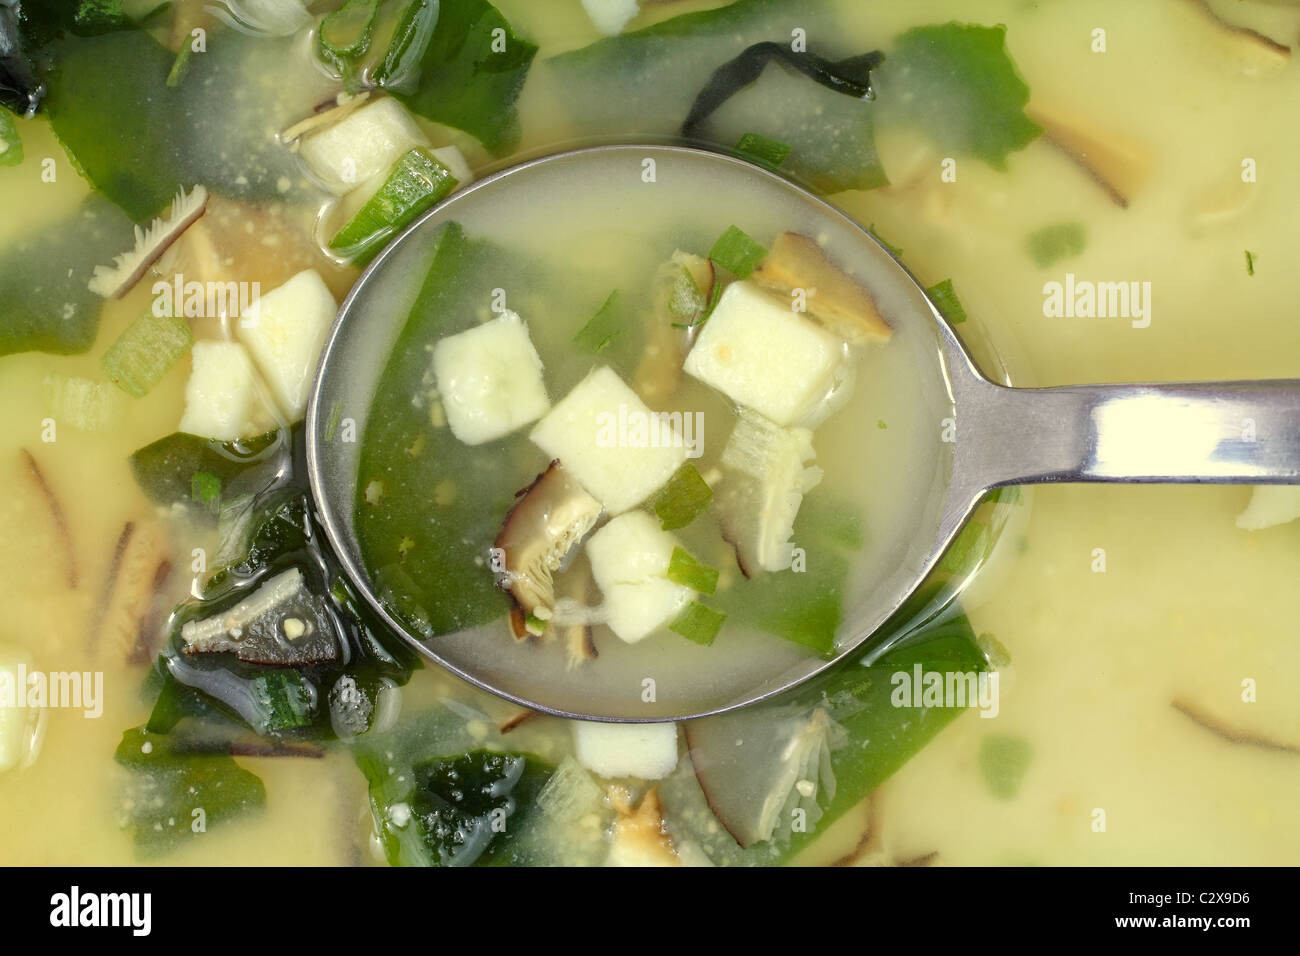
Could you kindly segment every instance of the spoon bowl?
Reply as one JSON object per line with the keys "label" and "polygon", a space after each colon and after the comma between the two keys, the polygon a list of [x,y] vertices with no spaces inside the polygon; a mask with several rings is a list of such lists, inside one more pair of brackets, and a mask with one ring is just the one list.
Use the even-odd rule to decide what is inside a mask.
{"label": "spoon bowl", "polygon": [[[354,586],[385,623],[425,657],[472,684],[536,711],[573,718],[625,722],[681,720],[722,713],[782,694],[865,647],[868,662],[889,648],[874,635],[930,575],[985,493],[1003,485],[1061,481],[1288,483],[1300,481],[1300,381],[1075,386],[1023,390],[994,384],[981,374],[958,337],[912,274],[867,231],[828,203],[780,176],[730,156],[678,146],[619,145],[594,147],[531,160],[476,182],[418,218],[369,265],[343,304],[325,345],[307,412],[306,441],[310,484],[323,527]],[[907,543],[893,561],[847,598],[832,658],[787,652],[750,667],[742,657],[710,670],[707,656],[690,657],[675,672],[667,661],[642,678],[633,663],[620,670],[620,647],[599,662],[614,679],[529,673],[530,667],[477,659],[467,635],[420,636],[395,616],[365,566],[354,520],[360,449],[372,397],[434,257],[437,228],[450,221],[509,228],[509,217],[527,208],[534,222],[563,222],[574,204],[586,201],[575,183],[599,195],[602,184],[629,182],[626,202],[605,211],[612,224],[652,204],[692,201],[673,184],[706,174],[716,186],[709,199],[722,214],[738,216],[760,203],[788,228],[817,237],[867,289],[897,333],[888,348],[906,348],[932,453],[929,467],[906,477],[915,490]],[[645,678],[657,689],[647,700]]]}

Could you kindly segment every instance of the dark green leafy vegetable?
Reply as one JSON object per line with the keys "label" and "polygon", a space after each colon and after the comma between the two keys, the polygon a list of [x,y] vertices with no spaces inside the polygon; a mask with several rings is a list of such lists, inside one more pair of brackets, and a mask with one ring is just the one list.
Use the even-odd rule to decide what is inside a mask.
{"label": "dark green leafy vegetable", "polygon": [[1023,738],[1000,734],[991,734],[981,740],[979,755],[979,764],[982,775],[991,794],[1001,800],[1012,800],[1018,792],[1024,776],[1032,760],[1033,752],[1031,745]]}
{"label": "dark green leafy vegetable", "polygon": [[[888,183],[873,143],[874,104],[856,95],[845,95],[809,78],[802,70],[814,63],[838,65],[844,70],[832,84],[859,94],[875,54],[836,60],[835,55],[860,53],[819,48],[817,56],[791,51],[791,30],[797,26],[820,43],[838,34],[832,5],[816,0],[799,4],[796,12],[785,0],[740,0],[714,9],[684,14],[636,31],[609,38],[547,60],[561,98],[580,134],[608,137],[623,135],[679,136],[694,104],[700,106],[696,120],[688,121],[686,134],[727,151],[745,134],[751,133],[794,146],[780,171],[825,191],[874,188]],[[779,47],[784,53],[759,53],[760,57],[782,56],[795,62],[752,73],[753,59],[741,60],[745,83],[710,82],[723,64],[731,65],[757,44]]]}
{"label": "dark green leafy vegetable", "polygon": [[204,833],[213,826],[229,822],[266,805],[266,790],[260,779],[227,755],[180,753],[171,739],[137,728],[126,731],[114,757],[131,774],[123,799],[123,826],[131,830],[136,849],[143,856],[152,857],[180,847],[194,834]]}
{"label": "dark green leafy vegetable", "polygon": [[819,488],[815,493],[805,496],[800,506],[798,517],[799,540],[807,538],[815,542],[829,542],[853,551],[860,550],[866,543],[866,533],[861,515],[852,504]]}
{"label": "dark green leafy vegetable", "polygon": [[989,27],[952,22],[945,24],[912,28],[896,38],[889,55],[876,74],[879,108],[891,121],[920,126],[946,156],[972,156],[999,170],[1005,169],[1007,155],[1028,145],[1043,131],[1024,114],[1030,90],[1021,78],[1005,47],[1005,26]]}
{"label": "dark green leafy vegetable", "polygon": [[666,576],[671,581],[707,595],[714,594],[719,574],[718,570],[703,564],[686,550],[680,547],[674,547],[670,560]]}
{"label": "dark green leafy vegetable", "polygon": [[687,138],[698,138],[702,123],[728,99],[758,79],[769,62],[776,60],[832,91],[859,99],[874,99],[869,73],[883,61],[883,54],[877,51],[833,62],[806,51],[795,51],[787,44],[765,41],[750,46],[734,59],[718,68],[698,96],[682,126],[681,134]]}
{"label": "dark green leafy vegetable", "polygon": [[498,10],[485,0],[441,0],[433,33],[420,62],[419,87],[409,94],[399,87],[394,88],[395,95],[413,111],[429,119],[471,133],[491,152],[501,154],[514,147],[520,133],[516,104],[538,47],[518,36]]}
{"label": "dark green leafy vegetable", "polygon": [[[788,861],[895,772],[963,710],[955,707],[896,707],[891,699],[895,689],[894,675],[920,664],[924,671],[982,673],[989,668],[966,618],[955,611],[934,584],[927,586],[882,628],[880,645],[894,647],[870,666],[861,666],[861,654],[805,686],[771,702],[687,724],[687,736],[692,748],[692,759],[708,760],[722,741],[734,751],[738,740],[760,743],[785,722],[823,707],[836,730],[830,737],[830,767],[835,783],[833,796],[820,786],[817,797],[822,813],[815,825],[801,831],[786,827],[775,839],[742,849],[726,831],[720,829],[689,761],[660,784],[660,792],[674,837],[694,839],[716,864],[767,865]],[[769,795],[760,788],[750,795],[762,801]]]}
{"label": "dark green leafy vegetable", "polygon": [[448,169],[426,149],[418,146],[401,157],[378,190],[329,243],[330,248],[362,265],[370,261],[392,238],[420,214],[450,193],[458,182]]}
{"label": "dark green leafy vegetable", "polygon": [[708,508],[713,498],[713,491],[690,461],[683,463],[660,491],[655,494],[650,503],[664,530],[675,530],[687,526]]}
{"label": "dark green leafy vegetable", "polygon": [[860,548],[865,536],[859,516],[846,504],[828,497],[821,488],[806,496],[794,521],[794,543],[804,554],[797,553],[790,569],[738,580],[714,598],[733,618],[755,628],[808,647],[827,657],[834,654],[836,632],[842,616],[843,591],[848,575],[851,552]]}
{"label": "dark green leafy vegetable", "polygon": [[[279,432],[270,432],[254,438],[224,442],[176,432],[132,453],[130,464],[137,482],[148,497],[157,504],[168,505],[193,501],[194,475],[205,473],[216,479],[220,488],[225,488],[228,494],[234,490],[255,491],[271,483],[273,475],[281,469],[288,454],[287,436]],[[251,471],[250,476],[239,483],[240,476]]]}
{"label": "dark green leafy vegetable", "polygon": [[983,522],[971,521],[963,527],[944,554],[939,564],[940,570],[956,575],[963,575],[975,569],[986,555],[990,544],[989,526]]}
{"label": "dark green leafy vegetable", "polygon": [[739,141],[734,151],[737,156],[774,170],[782,164],[790,153],[791,147],[787,144],[756,133],[746,133]]}
{"label": "dark green leafy vegetable", "polygon": [[478,749],[456,755],[417,759],[408,772],[392,773],[390,769],[403,765],[402,757],[363,748],[357,754],[357,762],[370,784],[371,803],[387,858],[392,865],[463,866],[506,862],[520,831],[518,816],[537,797],[553,768],[532,754]]}
{"label": "dark green leafy vegetable", "polygon": [[592,354],[599,354],[626,330],[625,318],[618,307],[618,290],[614,290],[609,295],[600,308],[593,316],[575,335],[573,341],[580,348]]}
{"label": "dark green leafy vegetable", "polygon": [[1039,268],[1047,268],[1059,261],[1079,255],[1086,246],[1086,233],[1082,224],[1075,222],[1065,222],[1044,227],[1030,234],[1026,240],[1026,249],[1030,257]]}
{"label": "dark green leafy vegetable", "polygon": [[[56,134],[89,182],[137,222],[144,222],[164,210],[179,190],[201,183],[216,194],[242,200],[283,199],[280,182],[301,180],[293,155],[265,130],[286,127],[311,111],[329,91],[329,78],[306,68],[294,53],[293,38],[253,38],[228,30],[201,56],[190,57],[186,83],[168,86],[175,55],[145,31],[134,27],[91,37],[66,35],[49,48],[56,66],[47,77],[49,92],[45,106]],[[274,98],[262,94],[266,87],[278,90]],[[115,253],[130,249],[130,240]]]}
{"label": "dark green leafy vegetable", "polygon": [[535,798],[551,771],[550,767],[531,755],[478,750],[449,759],[434,759],[414,767],[415,788],[411,801],[412,816],[438,866],[457,866],[491,862],[515,836],[508,823],[521,807]]}
{"label": "dark green leafy vegetable", "polygon": [[767,255],[767,249],[758,243],[733,224],[715,241],[709,252],[709,258],[729,271],[739,278],[746,278],[754,271]]}
{"label": "dark green leafy vegetable", "polygon": [[698,602],[692,601],[686,607],[669,625],[669,630],[699,644],[711,645],[726,619],[726,614],[710,608]]}
{"label": "dark green leafy vegetable", "polygon": [[191,498],[195,503],[213,510],[219,508],[221,489],[221,479],[215,474],[200,471],[193,474],[191,482]]}
{"label": "dark green leafy vegetable", "polygon": [[86,287],[94,268],[132,245],[131,223],[120,211],[98,197],[90,197],[73,217],[51,228],[23,238],[0,252],[0,355],[28,351],[68,354],[87,351],[94,343],[104,301]]}
{"label": "dark green leafy vegetable", "polygon": [[[484,566],[486,544],[494,539],[520,488],[539,471],[539,452],[524,439],[468,446],[456,440],[448,428],[431,426],[428,394],[412,394],[411,383],[422,381],[429,370],[429,345],[474,325],[486,291],[477,277],[489,275],[517,300],[526,300],[533,279],[516,257],[489,242],[468,238],[455,222],[442,225],[432,238],[435,247],[425,283],[381,377],[362,442],[355,509],[357,534],[364,560],[388,608],[419,635],[429,638],[487,622],[506,615],[511,601]],[[446,482],[456,497],[450,506],[429,509],[429,492]]]}
{"label": "dark green leafy vegetable", "polygon": [[967,315],[955,292],[951,279],[946,279],[941,282],[926,289],[927,294],[941,314],[953,324],[959,324],[966,321]]}

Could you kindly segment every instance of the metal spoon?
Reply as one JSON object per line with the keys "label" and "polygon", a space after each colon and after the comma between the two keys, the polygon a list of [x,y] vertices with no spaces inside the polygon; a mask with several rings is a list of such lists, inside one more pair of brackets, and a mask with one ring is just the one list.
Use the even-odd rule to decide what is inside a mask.
{"label": "metal spoon", "polygon": [[[1300,380],[1101,385],[1024,389],[996,385],[980,373],[955,333],[913,276],[863,228],[827,203],[783,178],[732,157],[681,147],[636,145],[595,147],[527,161],[475,183],[420,217],[367,268],[343,304],[324,350],[307,413],[307,454],[311,486],[326,534],[357,589],[389,626],[426,657],[481,688],[538,711],[576,718],[630,722],[685,719],[725,712],[786,692],[864,645],[930,574],[986,491],[1009,484],[1064,482],[1300,483]],[[830,238],[839,259],[852,264],[890,318],[932,337],[933,369],[920,369],[936,399],[953,411],[951,470],[940,478],[940,504],[930,510],[903,561],[852,602],[841,624],[834,660],[789,655],[767,673],[745,673],[742,658],[713,679],[692,684],[678,672],[651,702],[636,687],[612,689],[601,675],[617,672],[618,647],[580,677],[531,679],[529,674],[471,662],[456,634],[424,640],[403,627],[381,600],[362,560],[353,519],[360,441],[337,440],[339,409],[345,409],[358,439],[363,434],[368,404],[433,255],[428,238],[442,222],[471,220],[495,206],[551,202],[573,182],[597,182],[625,175],[637,181],[651,159],[657,170],[656,202],[671,202],[674,177],[712,175],[715,195],[734,191],[737,210],[764,203],[781,208],[790,226]],[[582,202],[580,192],[564,201]]]}

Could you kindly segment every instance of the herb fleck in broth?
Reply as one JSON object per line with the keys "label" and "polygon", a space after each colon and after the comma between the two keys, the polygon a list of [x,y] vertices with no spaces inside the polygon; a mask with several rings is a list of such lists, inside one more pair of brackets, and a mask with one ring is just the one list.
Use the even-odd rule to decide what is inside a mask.
{"label": "herb fleck in broth", "polygon": [[[390,752],[409,762],[430,794],[449,765],[492,779],[513,775],[527,802],[558,795],[589,810],[595,829],[546,830],[520,815],[520,829],[541,836],[496,848],[497,862],[602,863],[617,831],[621,853],[658,851],[625,839],[662,812],[680,860],[987,864],[1292,862],[1299,846],[1292,810],[1300,769],[1284,748],[1300,739],[1296,701],[1273,685],[1300,665],[1282,603],[1298,571],[1293,526],[1247,532],[1233,525],[1247,494],[1232,488],[1053,487],[986,506],[976,518],[988,525],[951,562],[960,577],[994,540],[999,552],[963,594],[964,616],[931,626],[883,670],[847,671],[747,724],[702,724],[689,732],[714,802],[747,842],[773,821],[743,812],[772,780],[772,753],[749,748],[738,765],[706,764],[719,738],[789,736],[797,780],[790,807],[811,811],[812,832],[741,846],[720,827],[684,754],[649,802],[621,803],[572,760],[577,742],[563,721],[533,717],[427,667],[402,686],[397,724],[351,742],[286,736],[208,765],[212,773],[247,783],[231,766],[255,774],[266,791],[238,789],[247,804],[154,859],[184,864],[426,862],[435,848],[392,840],[429,804],[383,788],[371,755]],[[740,24],[709,31],[707,20],[652,51],[666,74],[638,86],[616,41],[600,41],[580,8],[498,0],[519,44],[503,84],[486,95],[446,63],[441,74],[468,90],[415,120],[433,148],[456,144],[477,172],[603,135],[626,137],[625,116],[653,135],[674,135],[709,73],[753,43],[807,30],[809,49],[841,57],[883,50],[874,105],[842,101],[776,66],[709,116],[703,133],[724,149],[767,142],[791,147],[779,168],[806,179],[809,166],[835,156],[836,204],[889,240],[927,288],[950,282],[965,319],[957,328],[988,373],[1004,364],[1018,384],[1294,376],[1300,333],[1286,317],[1300,289],[1282,262],[1295,241],[1296,183],[1280,176],[1300,142],[1269,118],[1293,109],[1297,93],[1286,55],[1224,28],[1189,4],[1032,6],[999,1],[975,13],[960,4],[746,3],[725,14]],[[154,626],[195,589],[192,550],[221,551],[218,529],[194,509],[211,503],[215,485],[188,474],[184,518],[145,496],[128,457],[176,431],[194,358],[180,358],[142,399],[112,390],[99,359],[151,303],[147,283],[104,306],[87,352],[6,354],[0,360],[0,492],[5,530],[0,566],[7,606],[3,664],[26,656],[38,670],[103,672],[103,715],[50,708],[42,748],[29,768],[0,771],[0,814],[17,821],[0,854],[7,863],[134,863],[143,858],[121,801],[142,772],[115,750],[151,715],[159,688],[118,639],[133,634],[135,588],[149,594]],[[340,202],[267,134],[304,118],[343,85],[317,70],[306,31],[275,48],[279,72],[305,66],[300,88],[249,84],[268,121],[230,140],[165,143],[164,162],[140,167],[131,138],[72,137],[145,177],[201,145],[212,198],[205,226],[238,275],[268,292],[310,267],[340,299],[356,274],[322,249],[364,206],[358,193]],[[534,333],[554,403],[598,360],[564,359],[570,335],[604,306],[613,285],[630,293],[677,247],[701,253],[733,222],[763,243],[794,224],[761,211],[700,207],[697,233],[678,235],[659,209],[642,216],[649,242],[629,242],[618,218],[547,249],[548,221],[524,207],[466,228],[561,276],[560,290],[496,281]],[[41,115],[14,121],[25,159],[0,171],[0,296],[14,274],[9,253],[49,226],[60,240],[90,192]],[[1053,135],[1035,138],[1016,117],[1015,80],[985,69],[1010,96],[999,113],[928,77],[914,31],[972,17],[1006,25],[1005,46],[1032,96],[1023,114]],[[892,675],[933,668],[1000,676],[997,718],[930,709],[922,721],[891,706]],[[1154,318],[1147,328],[1099,318],[1044,316],[1042,286],[1070,272],[1083,279],[1151,281]],[[891,453],[912,439],[907,418],[872,409],[861,429],[846,407],[817,429],[814,445],[827,479],[804,503],[853,472],[862,441]],[[186,89],[209,78],[201,53],[178,65],[171,22],[155,25],[157,76],[137,77],[193,101],[226,105],[222,84]],[[1078,223],[1084,245],[1042,270],[1025,253],[1029,235],[1057,223]],[[1222,15],[1284,42],[1300,29],[1293,7],[1238,4]],[[717,2],[643,4],[629,30],[718,7]],[[892,522],[885,493],[898,475],[887,469],[859,529],[869,542]],[[547,462],[519,436],[521,455],[504,495],[528,484]],[[575,112],[574,81],[601,92],[601,123]],[[1102,159],[1081,167],[1063,127],[1091,135]],[[691,659],[725,651],[730,618],[712,648],[668,635]],[[937,109],[897,110],[890,88],[934,98]],[[700,562],[711,566],[694,522],[674,532]],[[381,853],[369,847],[368,795],[380,807]],[[522,66],[528,76],[514,112],[498,104]],[[253,143],[246,185],[228,147]],[[70,547],[23,449],[59,504]],[[818,765],[824,743],[837,780],[833,799]],[[199,342],[225,338],[221,323],[196,322]],[[876,352],[885,386],[899,340]],[[520,651],[496,620],[482,637]],[[184,723],[158,741],[200,741]],[[1107,24],[1109,51],[1091,50],[1096,25]],[[436,190],[408,192],[392,189],[415,208]],[[211,63],[237,65],[242,39]],[[168,201],[188,180],[145,193]],[[908,59],[924,83],[889,70]],[[54,405],[58,440],[41,441]],[[1258,166],[1258,182],[1242,181],[1244,158]],[[19,330],[4,310],[0,344]],[[1107,811],[1106,833],[1093,832],[1096,809]],[[231,34],[207,23],[212,47]],[[854,401],[875,397],[861,375]],[[530,755],[493,762],[484,751]],[[794,656],[798,645],[759,638]],[[184,272],[203,265],[187,247]],[[432,487],[433,501],[464,490]],[[429,121],[465,122],[465,134]],[[172,571],[154,586],[162,556]]]}

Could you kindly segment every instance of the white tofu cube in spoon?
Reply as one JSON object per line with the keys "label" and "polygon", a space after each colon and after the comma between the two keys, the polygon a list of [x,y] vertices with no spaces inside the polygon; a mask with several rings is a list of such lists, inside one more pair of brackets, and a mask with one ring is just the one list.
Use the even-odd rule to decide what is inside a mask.
{"label": "white tofu cube in spoon", "polygon": [[629,644],[638,642],[674,618],[696,594],[692,589],[672,582],[666,575],[676,541],[673,535],[662,530],[657,521],[645,512],[637,510],[625,513],[611,520],[591,537],[586,548],[594,579],[603,596],[608,626],[621,639]]}
{"label": "white tofu cube in spoon", "polygon": [[507,310],[496,318],[474,328],[440,340],[433,350],[433,368],[437,387],[449,427],[456,438],[465,444],[476,445],[502,437],[539,418],[551,407],[542,376],[543,364],[531,341],[527,327],[518,314]]}
{"label": "white tofu cube in spoon", "polygon": [[835,386],[845,359],[843,341],[803,314],[793,310],[789,299],[767,292],[751,282],[742,280],[728,285],[685,360],[685,372],[720,391],[740,405],[754,409],[780,426],[799,423],[819,406]]}
{"label": "white tofu cube in spoon", "polygon": [[657,415],[607,366],[595,369],[545,416],[529,437],[553,458],[558,458],[573,477],[613,515],[634,507],[665,484],[687,457],[682,436]]}

